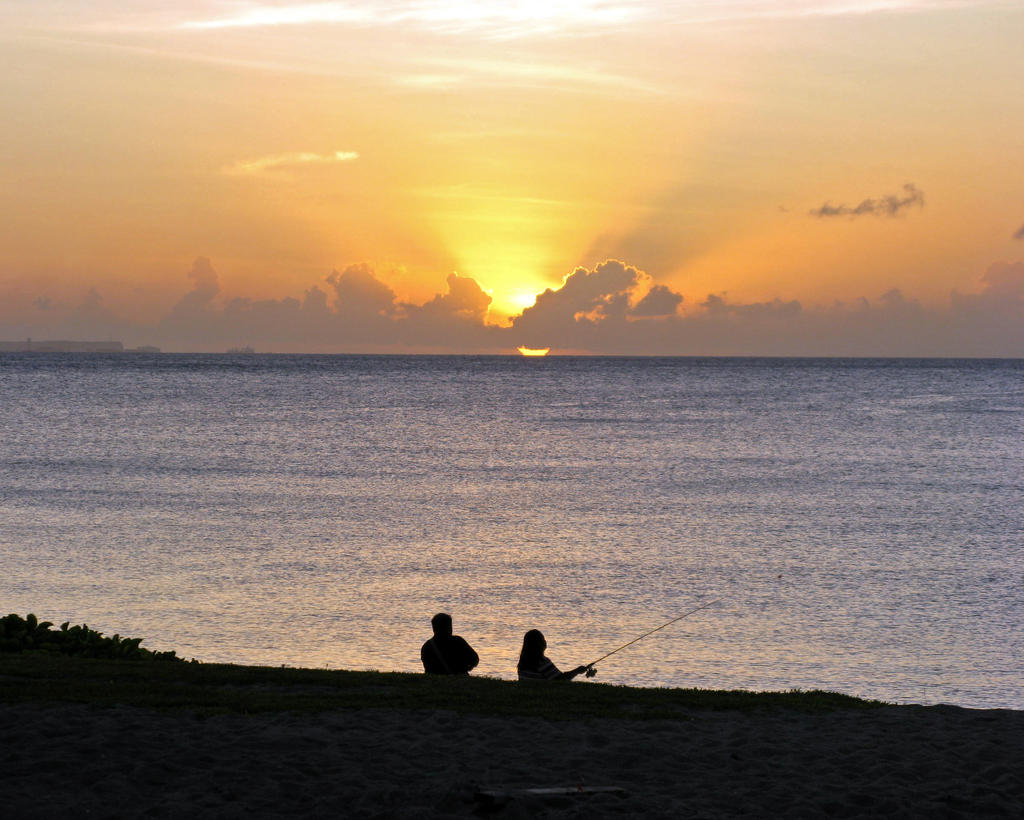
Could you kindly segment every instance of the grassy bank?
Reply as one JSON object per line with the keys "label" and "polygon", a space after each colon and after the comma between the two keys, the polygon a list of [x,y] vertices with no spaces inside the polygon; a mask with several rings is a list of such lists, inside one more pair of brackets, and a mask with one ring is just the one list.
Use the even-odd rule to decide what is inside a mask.
{"label": "grassy bank", "polygon": [[882,704],[839,694],[819,691],[768,693],[687,689],[647,689],[588,683],[520,683],[484,678],[448,678],[411,674],[170,662],[112,660],[62,656],[39,653],[0,654],[0,702],[76,702],[107,706],[120,704],[159,709],[188,710],[205,714],[222,713],[306,712],[371,708],[440,709],[496,715],[544,716],[549,718],[610,717],[638,719],[686,716],[692,709],[747,711],[785,709],[807,711],[876,707]]}

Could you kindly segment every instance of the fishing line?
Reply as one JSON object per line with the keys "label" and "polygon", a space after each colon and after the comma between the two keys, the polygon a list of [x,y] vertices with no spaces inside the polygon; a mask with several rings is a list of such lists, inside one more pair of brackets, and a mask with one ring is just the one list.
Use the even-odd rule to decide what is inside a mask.
{"label": "fishing line", "polygon": [[587,668],[592,667],[614,654],[626,648],[648,636],[665,628],[697,612],[707,608],[718,602],[722,599],[716,599],[694,608],[645,633],[621,646],[611,651],[594,661],[586,665]]}

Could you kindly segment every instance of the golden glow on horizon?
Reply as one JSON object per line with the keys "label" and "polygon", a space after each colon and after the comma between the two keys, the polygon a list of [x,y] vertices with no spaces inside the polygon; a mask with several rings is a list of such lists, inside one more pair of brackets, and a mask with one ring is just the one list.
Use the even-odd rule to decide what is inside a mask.
{"label": "golden glow on horizon", "polygon": [[529,348],[521,346],[516,348],[520,354],[525,357],[544,357],[550,352],[550,348]]}
{"label": "golden glow on horizon", "polygon": [[574,226],[571,213],[562,204],[509,197],[488,197],[468,194],[449,198],[431,215],[436,234],[457,260],[457,268],[461,274],[475,279],[492,295],[491,320],[500,324],[534,303],[536,296],[563,276],[565,248],[559,248],[559,242],[588,229],[581,219]]}

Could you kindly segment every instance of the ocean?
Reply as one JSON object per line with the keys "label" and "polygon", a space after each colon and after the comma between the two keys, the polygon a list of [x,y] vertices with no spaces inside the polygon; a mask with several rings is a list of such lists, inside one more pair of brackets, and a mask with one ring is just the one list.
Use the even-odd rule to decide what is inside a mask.
{"label": "ocean", "polygon": [[524,630],[545,632],[551,659],[563,669],[588,662],[698,605],[711,605],[606,659],[594,681],[617,684],[774,690],[822,688],[891,701],[1024,709],[1024,361],[816,359],[75,354],[3,354],[0,362],[0,609],[146,639],[144,646],[212,662],[415,671],[433,613],[446,610],[482,658],[476,674],[512,679]]}

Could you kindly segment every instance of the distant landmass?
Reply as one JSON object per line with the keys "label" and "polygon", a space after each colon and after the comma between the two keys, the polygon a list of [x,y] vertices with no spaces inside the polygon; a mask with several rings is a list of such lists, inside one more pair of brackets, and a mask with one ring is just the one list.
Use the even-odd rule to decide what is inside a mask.
{"label": "distant landmass", "polygon": [[37,340],[27,339],[19,341],[0,341],[0,352],[78,353],[161,353],[160,347],[146,345],[132,348],[125,348],[121,341],[86,341],[64,340]]}

